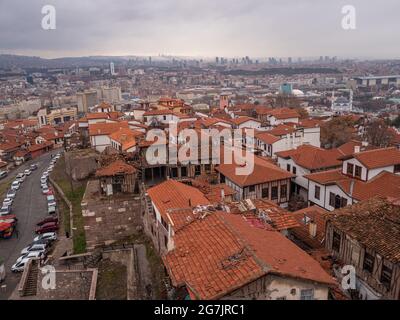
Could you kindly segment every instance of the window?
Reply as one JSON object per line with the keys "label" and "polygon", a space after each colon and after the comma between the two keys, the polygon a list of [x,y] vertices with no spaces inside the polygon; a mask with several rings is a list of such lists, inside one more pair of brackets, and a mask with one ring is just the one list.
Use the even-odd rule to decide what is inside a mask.
{"label": "window", "polygon": [[181,175],[182,177],[186,177],[187,175],[187,168],[185,167],[181,167]]}
{"label": "window", "polygon": [[350,163],[348,163],[347,166],[347,174],[353,176],[354,174],[354,165]]}
{"label": "window", "polygon": [[320,192],[321,190],[319,186],[315,186],[315,196],[314,194],[315,199],[321,200],[320,199]]}
{"label": "window", "polygon": [[275,299],[277,300],[286,300],[286,297],[284,296],[283,297],[279,297]]}
{"label": "window", "polygon": [[359,166],[355,166],[355,177],[360,178],[361,180],[362,168]]}
{"label": "window", "polygon": [[289,164],[287,164],[287,171],[290,172],[291,170],[291,165]]}
{"label": "window", "polygon": [[286,198],[287,196],[287,185],[281,185],[280,193],[280,197],[282,198]]}
{"label": "window", "polygon": [[196,176],[201,175],[201,166],[197,165],[195,167],[195,174]]}
{"label": "window", "polygon": [[400,173],[400,164],[398,164],[394,166],[394,173]]}
{"label": "window", "polygon": [[383,263],[382,269],[380,281],[385,287],[390,288],[392,276],[392,268],[384,264]]}
{"label": "window", "polygon": [[263,188],[262,191],[262,198],[269,198],[269,188],[267,187],[265,188]]}
{"label": "window", "polygon": [[292,169],[293,174],[297,174],[297,167],[293,166],[293,171]]}
{"label": "window", "polygon": [[276,187],[272,187],[271,192],[271,199],[274,200],[278,199],[278,187],[274,186]]}
{"label": "window", "polygon": [[253,185],[254,186],[249,186],[249,191],[250,193],[255,192],[255,186]]}
{"label": "window", "polygon": [[334,231],[333,233],[332,250],[338,253],[340,252],[341,240],[341,235],[338,233]]}
{"label": "window", "polygon": [[332,207],[336,206],[335,205],[335,194],[331,192],[330,194],[329,201],[329,205]]}
{"label": "window", "polygon": [[364,270],[370,272],[368,273],[372,273],[374,268],[374,256],[365,252],[364,259],[363,268]]}
{"label": "window", "polygon": [[301,293],[300,300],[314,300],[314,290],[312,289],[304,289],[306,290],[301,290]]}
{"label": "window", "polygon": [[348,200],[345,198],[341,198],[341,207],[346,207],[347,206]]}

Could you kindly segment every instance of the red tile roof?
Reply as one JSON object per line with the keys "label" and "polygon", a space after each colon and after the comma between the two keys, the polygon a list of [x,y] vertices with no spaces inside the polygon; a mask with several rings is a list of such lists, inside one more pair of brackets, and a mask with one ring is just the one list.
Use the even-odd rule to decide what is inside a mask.
{"label": "red tile roof", "polygon": [[395,174],[384,171],[367,182],[352,178],[342,174],[341,169],[337,170],[333,170],[306,175],[303,177],[323,185],[331,185],[335,184],[341,188],[346,193],[350,196],[358,200],[364,200],[369,199],[375,196],[389,197],[397,197],[400,193],[400,176]]}
{"label": "red tile roof", "polygon": [[[233,157],[232,157],[234,164],[224,164],[224,160],[220,161],[223,162],[215,169],[219,172],[239,186],[242,187],[256,185],[273,181],[283,180],[292,178],[294,175],[282,169],[268,161],[257,156],[254,156],[254,169],[252,173],[248,175],[237,175],[235,170],[241,166],[236,164]],[[221,157],[223,156],[223,152],[221,152]]]}
{"label": "red tile roof", "polygon": [[164,257],[165,264],[174,285],[179,286],[186,285],[193,299],[200,299],[204,300],[222,298],[231,292],[244,286],[267,274],[272,274],[313,281],[328,285],[334,284],[332,277],[327,274],[315,260],[278,232],[255,227],[240,215],[229,214],[220,212],[216,212],[204,216],[194,221],[175,233],[174,240],[175,248]]}
{"label": "red tile roof", "polygon": [[107,166],[99,169],[96,172],[96,177],[106,177],[118,175],[132,174],[136,172],[136,168],[126,163],[122,160],[118,160],[113,162]]}
{"label": "red tile roof", "polygon": [[155,186],[147,190],[148,194],[160,213],[166,221],[170,221],[171,214],[168,214],[177,209],[187,209],[195,207],[199,205],[210,205],[210,201],[206,198],[202,192],[196,188],[192,187],[180,182],[170,179]]}
{"label": "red tile roof", "polygon": [[381,168],[398,164],[400,164],[400,152],[397,148],[391,147],[393,148],[378,149],[370,150],[358,153],[353,153],[351,156],[345,157],[342,159],[352,158],[356,159],[369,169]]}
{"label": "red tile roof", "polygon": [[338,159],[342,154],[336,149],[327,150],[309,145],[302,145],[295,149],[275,153],[279,157],[287,159],[291,159],[298,165],[304,168],[311,170],[339,167],[342,165],[342,162]]}
{"label": "red tile roof", "polygon": [[276,142],[281,140],[280,138],[268,132],[262,132],[258,131],[255,135],[256,138],[267,144],[269,144],[271,145]]}
{"label": "red tile roof", "polygon": [[89,135],[91,136],[104,135],[109,135],[121,129],[122,128],[129,128],[128,122],[124,121],[120,121],[122,122],[108,123],[102,123],[90,124],[89,127]]}

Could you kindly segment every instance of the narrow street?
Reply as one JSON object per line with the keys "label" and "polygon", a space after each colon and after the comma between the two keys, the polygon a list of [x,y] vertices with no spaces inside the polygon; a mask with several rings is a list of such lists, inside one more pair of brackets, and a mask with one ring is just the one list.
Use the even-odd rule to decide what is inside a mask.
{"label": "narrow street", "polygon": [[[21,250],[32,242],[35,235],[34,231],[38,222],[47,216],[47,202],[45,196],[41,193],[40,178],[42,174],[47,168],[51,160],[51,155],[60,151],[55,149],[53,152],[44,155],[30,162],[25,164],[9,174],[8,178],[15,177],[18,173],[22,172],[35,162],[39,168],[31,173],[23,183],[18,191],[12,207],[12,214],[16,215],[18,219],[18,228],[19,234],[18,239],[15,234],[12,239],[4,240],[0,240],[0,255],[5,261],[6,273],[7,271],[6,279],[0,290],[0,300],[8,299],[11,294],[18,284],[21,274],[13,274],[10,269],[20,255]],[[3,201],[3,197],[0,200]]]}

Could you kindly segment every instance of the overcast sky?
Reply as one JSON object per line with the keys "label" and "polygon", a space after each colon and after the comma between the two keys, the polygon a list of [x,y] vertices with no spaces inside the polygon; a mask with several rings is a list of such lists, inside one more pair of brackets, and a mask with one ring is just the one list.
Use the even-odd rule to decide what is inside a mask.
{"label": "overcast sky", "polygon": [[[344,57],[400,58],[400,43],[399,39],[400,19],[400,0],[244,0],[43,0],[0,0],[0,53],[12,53],[52,57],[98,55],[151,55],[166,54],[188,56],[238,56],[267,57],[274,56],[289,57],[326,55]],[[41,8],[47,4],[55,5],[57,15],[57,30],[46,31],[41,28]],[[342,7],[348,4],[354,5],[357,11],[357,29],[348,31],[341,29]]]}

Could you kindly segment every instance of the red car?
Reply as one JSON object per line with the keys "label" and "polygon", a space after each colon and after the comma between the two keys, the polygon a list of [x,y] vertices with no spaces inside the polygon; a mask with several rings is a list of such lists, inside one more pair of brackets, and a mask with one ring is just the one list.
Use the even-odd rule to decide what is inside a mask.
{"label": "red car", "polygon": [[56,232],[59,228],[58,224],[53,222],[51,222],[43,225],[36,229],[36,233],[39,234],[41,234],[51,232]]}
{"label": "red car", "polygon": [[40,227],[48,223],[53,223],[58,224],[58,218],[56,217],[49,217],[47,218],[46,218],[38,223],[37,224],[38,227]]}
{"label": "red car", "polygon": [[46,196],[51,195],[53,195],[54,194],[52,189],[48,189],[50,190],[46,193],[45,194]]}

